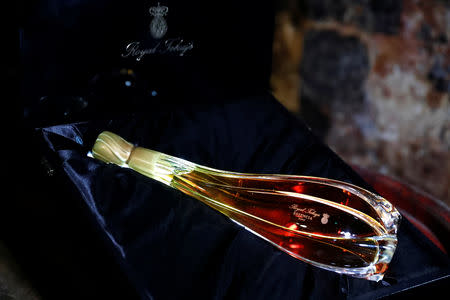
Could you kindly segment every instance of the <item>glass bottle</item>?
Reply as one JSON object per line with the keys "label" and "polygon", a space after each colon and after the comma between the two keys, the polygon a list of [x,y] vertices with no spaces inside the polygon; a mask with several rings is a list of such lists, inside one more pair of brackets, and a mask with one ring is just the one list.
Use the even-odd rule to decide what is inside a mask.
{"label": "glass bottle", "polygon": [[99,135],[92,149],[92,156],[102,161],[131,169],[183,192],[199,200],[227,216],[253,233],[294,257],[318,267],[356,277],[377,281],[381,280],[394,253],[397,243],[396,233],[401,216],[397,210],[384,198],[352,184],[330,179],[309,176],[250,174],[223,171],[199,165],[185,160],[148,149],[135,146],[113,133],[105,131]]}

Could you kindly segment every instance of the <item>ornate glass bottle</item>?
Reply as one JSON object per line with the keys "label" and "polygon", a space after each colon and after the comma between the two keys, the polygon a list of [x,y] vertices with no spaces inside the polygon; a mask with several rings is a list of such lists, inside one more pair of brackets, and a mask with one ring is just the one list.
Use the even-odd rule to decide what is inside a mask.
{"label": "ornate glass bottle", "polygon": [[93,157],[106,162],[129,168],[181,191],[197,199],[224,214],[258,236],[268,241],[294,257],[322,268],[356,277],[378,281],[382,278],[393,255],[397,244],[396,232],[401,217],[397,210],[385,199],[359,187],[344,182],[323,178],[303,176],[281,175],[246,174],[222,171],[198,165],[188,161],[141,147],[135,147],[120,137],[110,132],[103,132],[98,137],[92,151]]}

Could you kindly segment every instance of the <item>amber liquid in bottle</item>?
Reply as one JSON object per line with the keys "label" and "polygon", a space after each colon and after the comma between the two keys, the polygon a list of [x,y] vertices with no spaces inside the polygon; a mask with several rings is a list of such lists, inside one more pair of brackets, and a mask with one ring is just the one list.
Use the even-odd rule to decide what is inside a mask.
{"label": "amber liquid in bottle", "polygon": [[[244,178],[207,174],[195,170],[186,174],[175,176],[172,181],[172,186],[191,195],[204,195],[209,198],[216,199],[217,203],[204,199],[199,199],[228,216],[257,234],[275,244],[293,256],[307,258],[318,263],[344,268],[362,268],[370,266],[379,254],[380,241],[372,237],[385,232],[378,224],[379,218],[375,211],[367,204],[346,190],[313,182],[300,182],[287,178],[261,178],[250,176]],[[362,218],[352,210],[365,211],[373,220]],[[384,269],[386,264],[382,263],[377,268]]]}
{"label": "amber liquid in bottle", "polygon": [[111,133],[101,133],[93,150],[94,157],[126,167],[164,183],[194,197],[224,214],[258,236],[270,242],[294,257],[319,267],[353,276],[374,280],[381,279],[392,257],[397,241],[395,234],[400,216],[393,206],[383,198],[356,186],[330,179],[302,176],[247,174],[222,171],[202,166],[171,156],[147,149],[128,145],[123,141],[117,142],[117,136]]}

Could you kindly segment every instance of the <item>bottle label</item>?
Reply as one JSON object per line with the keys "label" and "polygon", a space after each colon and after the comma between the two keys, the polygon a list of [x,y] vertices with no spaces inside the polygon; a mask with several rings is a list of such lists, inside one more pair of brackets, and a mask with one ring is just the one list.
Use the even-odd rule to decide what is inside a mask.
{"label": "bottle label", "polygon": [[[315,209],[311,208],[309,208],[299,207],[298,204],[293,204],[289,206],[291,207],[289,208],[293,209],[293,215],[300,221],[309,221],[313,220],[313,219],[321,216]],[[325,223],[321,222],[325,225],[328,220],[329,215],[325,214],[324,214],[322,219],[322,221],[325,217],[326,221]]]}

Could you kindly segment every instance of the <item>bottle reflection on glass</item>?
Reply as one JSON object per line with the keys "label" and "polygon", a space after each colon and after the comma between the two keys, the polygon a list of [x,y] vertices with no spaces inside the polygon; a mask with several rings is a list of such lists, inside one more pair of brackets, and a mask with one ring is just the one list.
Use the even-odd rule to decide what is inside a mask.
{"label": "bottle reflection on glass", "polygon": [[188,161],[141,147],[135,147],[117,135],[110,132],[103,132],[98,137],[92,150],[92,156],[102,161],[129,168],[181,191],[197,199],[224,214],[256,235],[269,242],[296,258],[322,268],[356,277],[377,281],[382,279],[395,250],[397,243],[396,234],[400,216],[397,210],[385,199],[359,187],[344,182],[323,178],[303,176],[281,175],[246,174],[222,171],[198,165]]}

